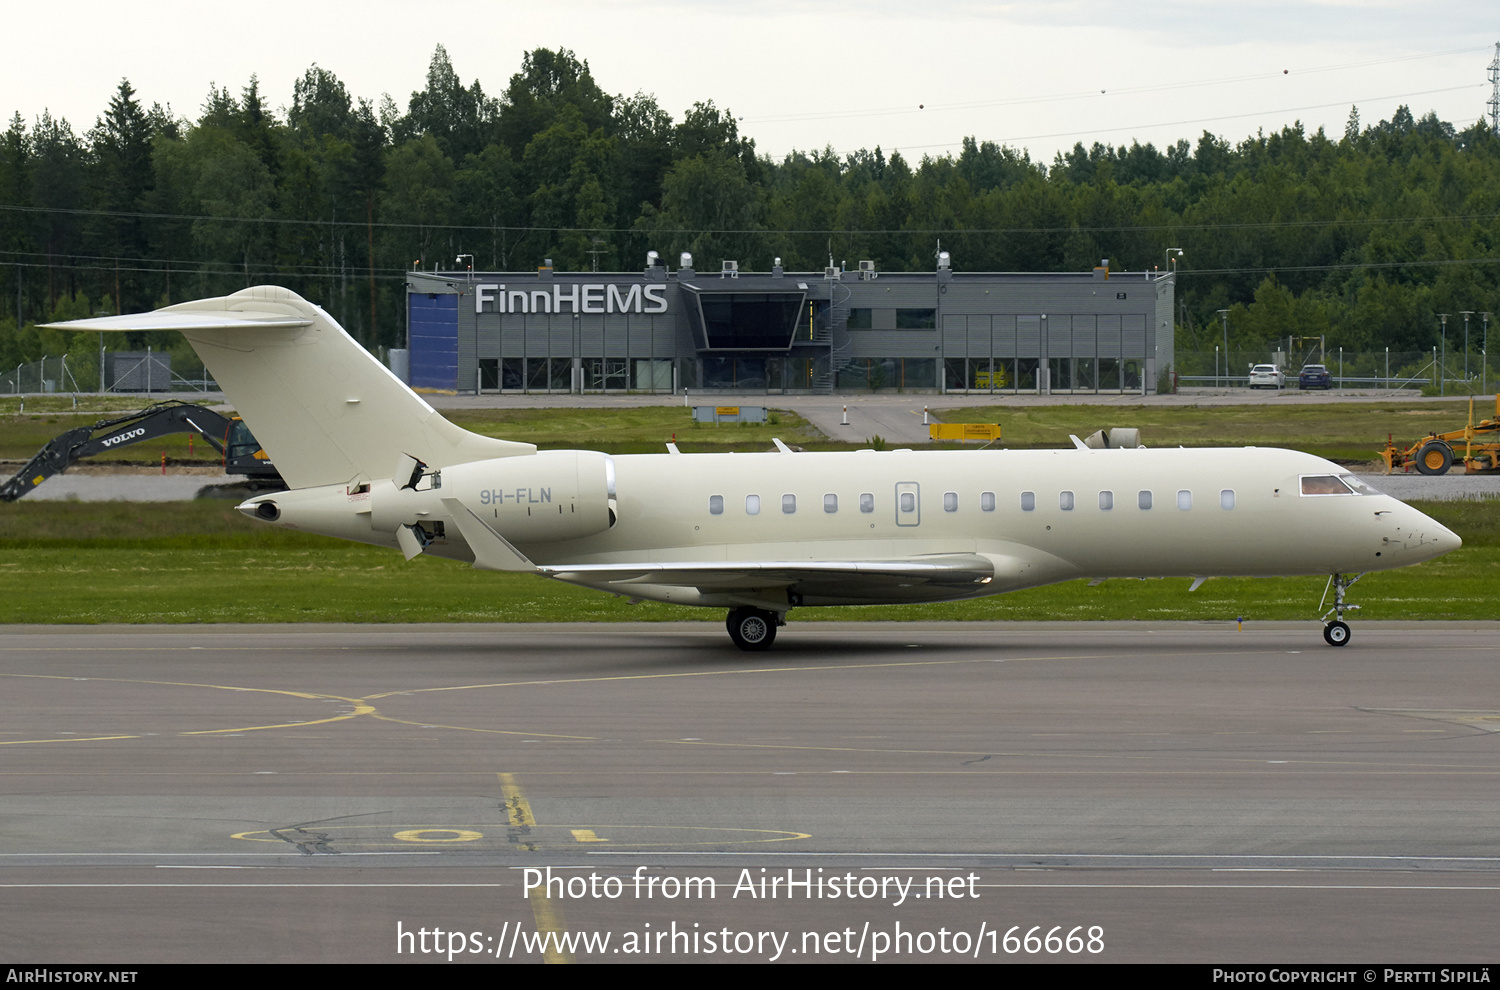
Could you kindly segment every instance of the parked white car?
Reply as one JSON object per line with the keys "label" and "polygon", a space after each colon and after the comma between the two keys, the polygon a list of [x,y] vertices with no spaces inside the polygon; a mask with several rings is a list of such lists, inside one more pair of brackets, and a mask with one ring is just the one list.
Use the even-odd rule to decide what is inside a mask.
{"label": "parked white car", "polygon": [[1253,366],[1249,378],[1249,387],[1253,389],[1265,387],[1279,390],[1285,387],[1285,377],[1283,373],[1277,366],[1270,364],[1259,364]]}

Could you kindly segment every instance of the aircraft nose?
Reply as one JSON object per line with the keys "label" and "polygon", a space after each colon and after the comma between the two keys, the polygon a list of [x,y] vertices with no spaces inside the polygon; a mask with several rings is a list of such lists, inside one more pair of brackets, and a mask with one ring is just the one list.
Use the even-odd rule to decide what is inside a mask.
{"label": "aircraft nose", "polygon": [[1423,513],[1412,510],[1412,520],[1408,526],[1408,545],[1418,550],[1422,560],[1432,559],[1462,547],[1462,539],[1455,533],[1440,523]]}
{"label": "aircraft nose", "polygon": [[1444,554],[1462,547],[1462,539],[1455,533],[1435,521],[1431,521],[1437,532],[1437,554]]}

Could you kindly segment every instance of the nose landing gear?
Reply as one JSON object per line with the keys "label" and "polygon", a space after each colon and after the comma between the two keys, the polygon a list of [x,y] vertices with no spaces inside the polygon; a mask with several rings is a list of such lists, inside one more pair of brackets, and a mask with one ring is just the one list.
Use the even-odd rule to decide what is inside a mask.
{"label": "nose landing gear", "polygon": [[[1328,645],[1338,647],[1346,645],[1351,637],[1350,627],[1343,620],[1345,610],[1358,610],[1360,606],[1346,603],[1345,598],[1346,591],[1364,575],[1358,574],[1351,577],[1338,573],[1331,575],[1319,607],[1327,601],[1329,588],[1333,589],[1334,597],[1333,605],[1322,617],[1325,623],[1324,638]],[[1330,616],[1335,616],[1334,621],[1328,622]]]}
{"label": "nose landing gear", "polygon": [[784,624],[784,619],[778,613],[751,607],[740,607],[729,611],[725,625],[733,642],[741,650],[755,652],[768,650],[773,644],[778,626]]}

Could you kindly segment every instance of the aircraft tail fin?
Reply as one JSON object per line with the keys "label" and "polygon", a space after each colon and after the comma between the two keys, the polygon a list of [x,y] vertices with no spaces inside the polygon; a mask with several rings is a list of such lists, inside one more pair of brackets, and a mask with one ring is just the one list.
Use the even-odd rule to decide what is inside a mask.
{"label": "aircraft tail fin", "polygon": [[175,330],[182,332],[291,487],[300,488],[385,478],[396,458],[405,453],[434,469],[475,460],[534,453],[536,446],[482,436],[453,425],[391,373],[320,308],[284,287],[256,286],[226,296],[183,303],[142,315],[95,318],[48,325],[58,328],[85,331]]}

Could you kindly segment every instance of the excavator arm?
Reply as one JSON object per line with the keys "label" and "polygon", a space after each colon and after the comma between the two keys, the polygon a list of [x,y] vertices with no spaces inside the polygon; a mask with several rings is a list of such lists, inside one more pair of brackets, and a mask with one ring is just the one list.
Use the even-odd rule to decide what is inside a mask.
{"label": "excavator arm", "polygon": [[[78,460],[119,447],[147,441],[171,434],[190,432],[199,434],[225,458],[226,471],[279,481],[274,468],[253,443],[247,444],[258,449],[252,453],[242,453],[238,448],[248,446],[244,442],[229,443],[230,434],[240,422],[198,405],[174,400],[153,405],[136,413],[69,430],[50,441],[16,474],[0,484],[0,501],[16,501],[51,476],[64,472]],[[226,455],[226,445],[236,448],[233,457]]]}

